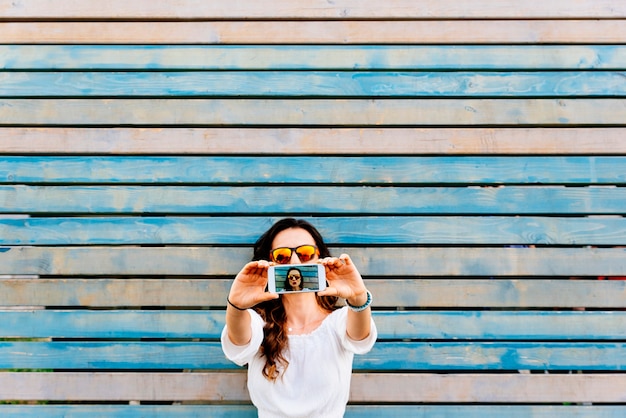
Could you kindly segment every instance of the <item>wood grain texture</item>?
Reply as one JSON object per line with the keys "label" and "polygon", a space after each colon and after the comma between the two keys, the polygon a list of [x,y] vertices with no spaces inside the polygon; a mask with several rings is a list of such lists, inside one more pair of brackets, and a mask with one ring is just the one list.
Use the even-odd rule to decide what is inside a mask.
{"label": "wood grain texture", "polygon": [[[626,234],[626,219],[622,217],[558,217],[554,215],[546,217],[506,216],[488,216],[484,217],[466,216],[425,216],[421,217],[407,216],[374,217],[362,216],[319,218],[313,220],[327,242],[333,245],[581,245],[621,245]],[[108,216],[71,218],[61,217],[0,219],[0,245],[181,245],[248,245],[253,242],[263,233],[266,219],[254,217],[178,217],[174,216],[158,217],[131,217]]]}
{"label": "wood grain texture", "polygon": [[[105,155],[146,154],[162,155],[175,154],[203,154],[207,155],[226,154],[237,155],[241,154],[280,155],[306,154],[325,155],[339,154],[358,155],[378,154],[395,155],[409,154],[436,155],[501,154],[550,155],[622,155],[626,154],[626,128],[615,127],[507,128],[402,128],[287,128],[108,128],[104,130],[95,128],[65,127],[54,128],[0,127],[0,153],[50,154],[101,154]],[[176,142],[176,147],[171,146],[173,138]]]}
{"label": "wood grain texture", "polygon": [[[473,279],[425,278],[381,279],[365,276],[367,286],[375,296],[377,308],[391,307],[472,308],[567,308],[584,307],[608,309],[626,307],[626,281],[598,281],[593,277],[587,277],[580,280],[564,280],[545,277],[526,279]],[[191,308],[206,307],[223,308],[232,281],[231,277],[182,279],[184,278],[141,278],[68,278],[40,279],[24,278],[0,280],[0,306],[7,307],[41,306],[92,307],[186,307]],[[24,329],[18,328],[8,334],[15,336],[23,336]],[[125,324],[115,328],[112,332],[121,332],[133,324]],[[31,309],[29,313],[34,317],[42,314]],[[204,321],[213,317],[207,313]],[[597,330],[603,329],[598,323]],[[215,328],[207,326],[207,331]]]}
{"label": "wood grain texture", "polygon": [[372,7],[370,3],[353,0],[338,0],[331,3],[321,0],[274,0],[262,5],[252,0],[241,0],[232,5],[211,2],[199,4],[191,0],[163,1],[137,1],[130,4],[121,0],[110,0],[104,7],[97,1],[66,0],[61,7],[49,0],[32,0],[24,4],[3,0],[0,4],[0,9],[6,18],[89,19],[97,18],[112,19],[212,19],[293,18],[303,19],[410,18],[425,18],[429,19],[442,18],[543,18],[550,17],[567,18],[578,17],[611,18],[626,17],[626,6],[619,1],[609,0],[580,0],[574,3],[563,0],[554,0],[548,3],[538,0],[529,0],[521,4],[513,0],[495,2],[487,0],[477,0],[470,5],[452,0],[421,0],[418,5],[412,0],[389,0],[385,8]]}
{"label": "wood grain texture", "polygon": [[[537,403],[548,402],[623,402],[625,398],[622,388],[626,381],[624,374],[455,374],[433,374],[387,373],[365,374],[357,373],[352,378],[350,401],[355,402],[448,402],[453,399],[463,402],[504,402],[515,403],[521,401]],[[28,400],[178,400],[249,401],[245,383],[245,374],[236,372],[230,373],[103,373],[63,372],[59,373],[0,373],[0,383],[4,389],[0,395],[1,400],[21,399]]]}
{"label": "wood grain texture", "polygon": [[[530,416],[548,418],[584,418],[621,418],[626,412],[626,407],[618,405],[596,405],[592,407],[579,405],[416,405],[365,405],[349,404],[346,409],[345,418],[378,418],[382,416],[392,416],[396,418],[413,418],[417,416],[461,416],[471,418],[497,417],[524,418]],[[61,405],[0,405],[0,413],[16,418],[91,418],[95,414],[103,418],[157,418],[165,416],[175,418],[203,418],[207,416],[218,418],[253,418],[257,416],[257,410],[250,404],[238,405],[208,405]]]}
{"label": "wood grain texture", "polygon": [[0,97],[66,97],[89,98],[166,97],[179,98],[218,97],[318,98],[337,97],[360,98],[475,97],[508,98],[538,97],[542,98],[557,97],[626,97],[626,86],[622,72],[597,71],[593,72],[570,71],[530,72],[450,72],[316,71],[303,71],[291,72],[269,71],[247,71],[139,72],[12,72],[0,73]]}
{"label": "wood grain texture", "polygon": [[[626,363],[626,344],[621,343],[589,342],[449,342],[379,342],[366,354],[355,356],[353,371],[383,371],[450,370],[483,371],[523,369],[528,370],[571,370],[622,371]],[[0,342],[0,367],[6,369],[122,370],[200,370],[215,369],[224,370],[240,368],[224,357],[220,342],[126,342],[97,341],[87,342]],[[326,372],[330,370],[320,365]]]}
{"label": "wood grain texture", "polygon": [[[336,254],[349,253],[362,274],[369,276],[571,276],[626,276],[626,248],[536,248],[444,247],[437,248],[419,247],[370,247],[336,247],[331,250]],[[0,274],[85,275],[140,275],[160,276],[167,275],[235,275],[251,257],[250,248],[212,247],[144,247],[121,246],[115,247],[0,247]]]}
{"label": "wood grain texture", "polygon": [[[375,296],[377,308],[391,307],[472,308],[564,308],[584,307],[610,309],[626,307],[626,281],[596,281],[593,276],[578,280],[552,279],[545,277],[526,279],[469,279],[428,278],[380,279],[365,276],[367,286]],[[36,279],[30,278],[0,279],[0,306],[7,307],[41,306],[92,307],[185,307],[189,308],[208,307],[224,308],[226,298],[232,281],[232,277],[186,279],[180,278],[145,278],[72,278]],[[18,328],[8,334],[15,336],[23,336],[24,329]],[[121,332],[131,324],[116,326],[114,332]],[[35,317],[42,314],[31,309],[28,313]],[[203,320],[209,320],[212,316],[207,313]],[[206,330],[214,329],[207,325]],[[9,321],[3,325],[8,328]],[[597,324],[598,331],[603,328]]]}
{"label": "wood grain texture", "polygon": [[379,215],[384,214],[407,215],[516,215],[536,214],[565,215],[622,215],[626,196],[626,189],[612,186],[584,187],[539,186],[473,187],[431,187],[391,186],[387,187],[365,186],[360,187],[340,186],[283,186],[279,187],[247,186],[101,186],[38,186],[0,185],[0,213],[11,214],[167,214],[187,214],[220,215],[226,213],[243,215],[300,216],[343,214]]}
{"label": "wood grain texture", "polygon": [[351,71],[378,70],[606,70],[620,70],[626,68],[626,46],[621,45],[383,45],[107,45],[0,45],[0,69],[9,70],[178,70],[337,70]]}
{"label": "wood grain texture", "polygon": [[181,125],[226,126],[340,126],[476,126],[487,125],[530,126],[623,125],[626,118],[626,99],[617,98],[597,99],[402,99],[149,99],[0,99],[0,120],[3,125],[74,125],[78,126],[101,125],[117,126],[122,125],[144,126],[148,125],[171,126]]}
{"label": "wood grain texture", "polygon": [[[623,19],[585,19],[557,20],[443,20],[351,21],[342,20],[334,21],[195,21],[185,22],[165,21],[156,23],[139,21],[117,22],[104,21],[90,22],[69,21],[65,22],[0,22],[0,42],[4,44],[231,44],[267,45],[274,44],[334,44],[338,45],[349,44],[439,44],[460,45],[487,44],[497,45],[506,44],[623,44],[626,37],[626,26]],[[569,1],[564,11],[573,5]],[[519,7],[518,2],[511,10]]]}
{"label": "wood grain texture", "polygon": [[[598,343],[619,343],[626,338],[626,330],[621,325],[626,318],[626,311],[612,311],[500,310],[493,311],[485,310],[430,310],[406,311],[382,310],[378,308],[372,313],[378,329],[379,344],[385,341],[426,340],[452,341],[460,343],[477,340],[485,342],[499,342],[503,340],[526,342],[548,341],[572,343],[554,346],[573,351],[579,340]],[[103,339],[134,340],[141,338],[152,339],[174,339],[189,343],[208,339],[219,340],[225,321],[225,307],[219,310],[194,309],[189,310],[171,307],[166,310],[148,310],[119,308],[107,310],[71,309],[67,310],[53,309],[10,310],[0,311],[1,318],[0,333],[8,338]],[[7,354],[29,355],[30,350],[13,350],[11,344],[4,346]],[[39,342],[26,342],[23,347],[32,347],[34,351]],[[195,356],[203,351],[190,348],[189,352]],[[394,355],[390,361],[399,361],[406,357]],[[204,347],[208,350],[219,350],[216,344]],[[467,288],[456,287],[466,294],[471,287],[469,283]],[[104,351],[106,343],[93,346]],[[410,348],[415,341],[411,341],[401,347]],[[172,345],[173,349],[183,350],[184,346]],[[51,349],[57,344],[51,344],[45,350]],[[381,286],[373,286],[372,291],[377,290]],[[165,346],[154,349],[166,350]],[[387,345],[383,350],[392,350]],[[376,301],[380,293],[375,293]],[[414,306],[422,306],[417,301]]]}
{"label": "wood grain texture", "polygon": [[626,156],[579,156],[563,157],[551,156],[515,157],[491,156],[396,156],[355,156],[351,158],[328,156],[222,156],[207,157],[123,156],[117,157],[91,156],[0,156],[0,184],[148,184],[152,185],[197,184],[278,184],[362,185],[367,184],[393,185],[460,184],[467,185],[546,184],[575,185],[626,184]]}

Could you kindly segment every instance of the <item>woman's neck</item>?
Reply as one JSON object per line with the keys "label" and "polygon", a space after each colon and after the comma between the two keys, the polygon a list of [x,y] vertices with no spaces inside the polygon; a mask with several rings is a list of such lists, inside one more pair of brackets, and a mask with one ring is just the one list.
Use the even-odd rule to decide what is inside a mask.
{"label": "woman's neck", "polygon": [[304,293],[282,295],[283,301],[282,301],[285,311],[288,325],[289,325],[295,328],[305,326],[313,322],[321,322],[328,314],[317,302],[315,293],[311,292]]}

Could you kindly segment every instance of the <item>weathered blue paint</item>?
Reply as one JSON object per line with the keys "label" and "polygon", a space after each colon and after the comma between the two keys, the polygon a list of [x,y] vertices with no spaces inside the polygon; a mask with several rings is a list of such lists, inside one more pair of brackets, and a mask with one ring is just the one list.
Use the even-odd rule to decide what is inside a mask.
{"label": "weathered blue paint", "polygon": [[[619,327],[626,319],[626,312],[618,311],[496,311],[467,310],[463,311],[433,311],[429,310],[409,311],[376,310],[374,314],[380,340],[442,340],[469,341],[473,340],[490,341],[508,340],[523,341],[574,341],[578,340],[619,341],[626,339],[626,330]],[[165,339],[219,339],[224,323],[223,311],[203,310],[170,310],[111,310],[101,311],[79,310],[40,310],[3,312],[3,321],[0,325],[1,334],[13,338],[134,339],[142,338]]]}
{"label": "weathered blue paint", "polygon": [[[466,418],[495,418],[499,417],[520,418],[534,417],[553,418],[622,418],[626,413],[626,406],[616,405],[596,405],[592,407],[579,405],[450,405],[347,405],[345,418],[378,418],[382,417],[411,418],[420,417],[441,418],[462,416]],[[159,418],[165,416],[173,418],[205,418],[209,416],[213,418],[256,418],[258,414],[253,405],[104,405],[75,405],[0,405],[0,414],[14,418],[92,418],[96,415],[102,418]]]}
{"label": "weathered blue paint", "polygon": [[[520,369],[537,370],[624,370],[626,366],[626,343],[548,342],[460,342],[378,342],[370,352],[355,358],[354,369],[359,370],[512,370]],[[225,358],[219,342],[97,342],[0,342],[0,367],[4,369],[39,369],[43,368],[66,369],[156,369],[164,370],[195,369],[235,369],[239,367]]]}
{"label": "weathered blue paint", "polygon": [[53,156],[0,156],[0,183],[13,184],[81,183],[90,184],[221,184],[227,183],[298,184],[375,184],[390,185],[413,184],[499,185],[508,184],[556,184],[577,185],[600,184],[626,184],[626,156],[539,156],[533,157],[515,156],[507,157],[491,156],[441,156],[437,157],[409,156],[390,157],[386,156],[359,157],[307,156],[209,156],[205,157],[77,156],[73,157]]}
{"label": "weathered blue paint", "polygon": [[625,73],[600,71],[592,72],[436,72],[314,72],[240,71],[194,72],[12,72],[0,73],[0,97],[182,97],[395,97],[542,97],[622,97],[626,95]]}
{"label": "weathered blue paint", "polygon": [[0,213],[65,214],[123,213],[132,214],[249,214],[269,215],[282,214],[303,215],[322,214],[356,214],[370,215],[387,214],[408,215],[412,214],[433,215],[451,214],[516,215],[534,214],[609,215],[622,215],[626,206],[626,189],[622,187],[570,187],[552,186],[464,187],[405,187],[297,186],[269,187],[255,186],[111,186],[8,186],[0,186]]}
{"label": "weathered blue paint", "polygon": [[[403,245],[448,244],[465,245],[472,244],[495,245],[620,245],[626,233],[626,217],[591,217],[489,216],[485,217],[465,216],[333,216],[310,219],[324,234],[326,242],[335,245]],[[0,218],[0,245],[119,245],[142,244],[195,245],[203,244],[224,245],[250,245],[265,231],[265,219],[258,217],[186,217],[92,216],[79,218],[49,217],[6,219]]]}
{"label": "weathered blue paint", "polygon": [[486,70],[531,70],[540,69],[563,70],[618,70],[626,68],[626,47],[622,45],[0,45],[0,69],[11,70],[175,70],[329,70],[448,70],[463,69]]}

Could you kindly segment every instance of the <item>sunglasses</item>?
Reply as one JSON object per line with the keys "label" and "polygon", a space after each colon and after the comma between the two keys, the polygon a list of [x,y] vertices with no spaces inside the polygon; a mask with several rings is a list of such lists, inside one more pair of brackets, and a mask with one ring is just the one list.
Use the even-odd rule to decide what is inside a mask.
{"label": "sunglasses", "polygon": [[300,261],[304,263],[309,261],[317,255],[319,255],[319,251],[317,247],[313,245],[302,245],[295,248],[283,247],[276,248],[271,251],[270,256],[271,261],[275,262],[279,264],[286,264],[290,263],[294,250],[297,255]]}

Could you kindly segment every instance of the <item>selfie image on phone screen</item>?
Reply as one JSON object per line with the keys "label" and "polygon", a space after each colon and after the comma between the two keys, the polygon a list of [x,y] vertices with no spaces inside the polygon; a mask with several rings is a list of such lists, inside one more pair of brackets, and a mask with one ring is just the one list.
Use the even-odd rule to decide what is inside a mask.
{"label": "selfie image on phone screen", "polygon": [[325,283],[324,266],[317,264],[292,264],[294,265],[276,266],[271,266],[268,273],[269,277],[268,285],[270,292],[282,293],[299,292],[314,292],[325,289]]}

